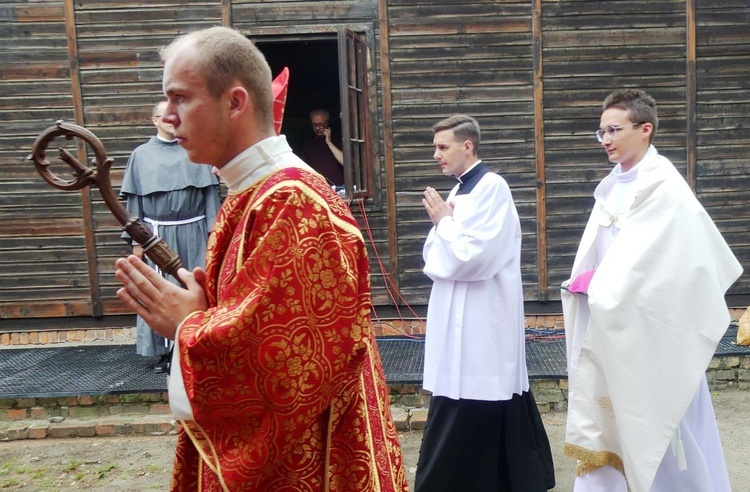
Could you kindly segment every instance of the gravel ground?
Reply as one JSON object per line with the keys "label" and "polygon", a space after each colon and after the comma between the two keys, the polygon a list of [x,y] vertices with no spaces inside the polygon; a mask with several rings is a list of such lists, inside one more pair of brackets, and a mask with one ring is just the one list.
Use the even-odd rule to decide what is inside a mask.
{"label": "gravel ground", "polygon": [[[129,491],[168,490],[175,442],[175,436],[150,436],[146,437],[97,437],[91,438],[27,440],[0,442],[0,490],[49,491]],[[750,480],[750,468],[746,467],[750,453],[750,426],[746,423],[747,409],[750,404],[750,392],[727,390],[713,393],[713,400],[718,420],[731,481],[734,491],[745,490]],[[552,444],[558,484],[554,492],[571,492],[575,464],[572,459],[562,456],[565,413],[551,413],[542,415]],[[412,485],[422,434],[418,430],[400,433],[408,474]]]}

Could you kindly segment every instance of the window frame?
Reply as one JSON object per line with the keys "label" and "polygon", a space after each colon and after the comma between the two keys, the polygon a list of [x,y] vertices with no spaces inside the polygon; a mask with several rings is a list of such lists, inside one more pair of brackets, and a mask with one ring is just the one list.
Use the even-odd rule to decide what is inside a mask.
{"label": "window frame", "polygon": [[[345,199],[363,199],[368,207],[381,208],[381,199],[378,104],[377,97],[377,76],[375,68],[375,27],[373,23],[362,24],[296,26],[280,33],[278,28],[255,28],[245,32],[246,36],[254,41],[267,42],[303,41],[313,39],[336,39],[338,44],[340,115],[342,135],[342,151],[344,155]],[[355,102],[356,115],[352,113],[351,99],[349,94],[350,80],[354,82],[351,87],[353,93],[356,93]]]}
{"label": "window frame", "polygon": [[375,76],[371,76],[372,63],[368,46],[372,46],[372,41],[368,42],[368,34],[372,36],[372,30],[359,31],[346,27],[340,27],[338,31],[339,65],[339,87],[341,103],[342,141],[344,160],[345,191],[347,196],[353,198],[373,198],[375,177],[374,169],[377,156],[376,149],[377,136],[371,123],[372,105],[371,94],[377,91],[372,85]]}

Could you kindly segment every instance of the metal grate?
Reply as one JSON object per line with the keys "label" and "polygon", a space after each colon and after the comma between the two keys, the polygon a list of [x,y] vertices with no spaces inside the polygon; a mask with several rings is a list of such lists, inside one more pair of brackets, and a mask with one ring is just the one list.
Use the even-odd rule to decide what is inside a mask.
{"label": "metal grate", "polygon": [[386,380],[388,384],[421,384],[422,382],[424,359],[424,340],[418,339],[378,339],[377,343]]}
{"label": "metal grate", "polygon": [[731,323],[718,345],[715,354],[717,356],[742,355],[750,355],[750,346],[742,346],[736,344],[736,340],[738,327],[738,323]]}
{"label": "metal grate", "polygon": [[[40,348],[0,349],[0,398],[33,398],[154,392],[166,391],[166,375],[153,373],[151,369],[159,357],[144,357],[136,354],[134,345],[84,345],[78,346]],[[379,338],[378,346],[387,382],[391,384],[421,384],[424,359],[424,339]],[[526,342],[527,367],[530,379],[567,378],[565,339],[531,339]],[[750,355],[750,347],[736,345],[737,324],[731,324],[716,349],[716,356]]]}
{"label": "metal grate", "polygon": [[530,379],[561,378],[567,378],[566,346],[564,338],[559,340],[527,340],[526,345],[527,370]]}
{"label": "metal grate", "polygon": [[[411,339],[378,339],[378,345],[387,382],[391,384],[421,384],[423,375],[424,353],[424,341]],[[550,378],[567,378],[565,340],[528,340],[526,344],[527,367],[530,379]]]}
{"label": "metal grate", "polygon": [[85,395],[121,394],[143,392],[159,392],[166,391],[166,375],[152,372],[151,368],[160,357],[144,357],[136,354],[134,345],[90,345],[47,348],[4,349],[0,351],[0,398],[11,398],[61,397]]}

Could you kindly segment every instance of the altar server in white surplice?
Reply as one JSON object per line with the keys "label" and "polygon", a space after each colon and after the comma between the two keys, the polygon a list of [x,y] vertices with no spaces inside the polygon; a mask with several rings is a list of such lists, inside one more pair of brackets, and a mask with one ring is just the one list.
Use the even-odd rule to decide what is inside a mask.
{"label": "altar server in white surplice", "polygon": [[546,491],[554,486],[554,471],[548,439],[529,386],[525,357],[523,295],[520,265],[521,233],[519,218],[507,183],[476,156],[481,134],[476,119],[463,115],[456,115],[433,125],[435,154],[443,174],[454,176],[458,181],[445,202],[433,188],[426,188],[423,203],[433,224],[423,249],[424,271],[434,282],[429,302],[426,326],[424,386],[432,395],[417,468],[415,486],[417,492],[468,491]]}
{"label": "altar server in white surplice", "polygon": [[723,296],[743,270],[712,221],[672,163],[651,145],[658,123],[655,99],[641,90],[619,90],[605,98],[597,137],[615,168],[594,190],[595,204],[575,258],[571,279],[562,284],[569,371],[568,417],[564,451],[579,460],[575,492],[725,492],[731,489],[705,375],[706,369],[731,319]]}

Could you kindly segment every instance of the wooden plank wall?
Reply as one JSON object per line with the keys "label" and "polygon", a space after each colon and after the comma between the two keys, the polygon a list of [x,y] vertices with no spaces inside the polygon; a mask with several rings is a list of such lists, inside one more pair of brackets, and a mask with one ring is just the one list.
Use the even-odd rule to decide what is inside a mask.
{"label": "wooden plank wall", "polygon": [[[116,225],[95,190],[89,194],[56,191],[43,182],[25,159],[37,134],[58,119],[78,120],[100,137],[115,161],[113,177],[117,187],[130,151],[153,134],[149,108],[161,95],[159,48],[179,34],[195,28],[230,23],[250,36],[289,33],[334,32],[339,25],[368,24],[375,27],[374,63],[378,82],[378,109],[381,206],[366,210],[376,247],[371,249],[375,304],[390,304],[378,263],[390,268],[392,254],[397,254],[400,291],[411,305],[425,304],[431,284],[422,273],[421,247],[430,225],[419,200],[426,185],[447,193],[455,182],[441,175],[432,158],[432,123],[459,111],[477,117],[484,133],[479,155],[505,176],[512,188],[524,229],[523,258],[524,289],[527,301],[556,299],[559,283],[566,278],[592,201],[592,189],[611,167],[592,134],[597,127],[602,99],[616,87],[643,87],[659,102],[661,124],[655,143],[687,177],[744,265],[750,272],[749,211],[745,200],[750,183],[748,120],[750,116],[750,7],[745,0],[620,0],[600,3],[587,0],[333,0],[323,1],[195,0],[187,9],[181,0],[162,0],[157,3],[116,0],[11,1],[0,4],[0,38],[4,47],[0,72],[0,318],[11,319],[122,314],[124,309],[114,295],[113,260],[127,251]],[[736,296],[750,295],[750,273],[731,290]],[[537,247],[546,244],[546,263],[538,258]],[[87,234],[85,219],[89,220],[94,234]],[[390,218],[385,204],[396,205]],[[353,206],[362,226],[365,217]],[[385,190],[386,177],[395,189]]]}
{"label": "wooden plank wall", "polygon": [[524,251],[522,262],[527,296],[535,297],[536,269],[536,213],[532,38],[531,4],[527,1],[486,1],[430,2],[415,0],[388,0],[393,139],[399,263],[401,292],[414,304],[427,303],[430,283],[422,272],[422,245],[431,225],[420,201],[426,186],[435,187],[445,196],[456,183],[453,178],[443,176],[432,157],[433,153],[431,125],[455,113],[465,113],[477,118],[483,133],[478,155],[505,177],[511,187],[522,222]]}
{"label": "wooden plank wall", "polygon": [[750,57],[750,4],[745,0],[697,1],[696,24],[697,134],[696,193],[744,266],[746,272],[729,293],[745,299],[742,305],[747,305],[750,288],[750,207],[748,203],[750,196]]}
{"label": "wooden plank wall", "polygon": [[[744,0],[694,2],[690,0],[595,2],[568,0],[564,2],[545,2],[543,6],[544,121],[546,155],[549,288],[551,293],[568,276],[577,244],[593,201],[591,195],[596,184],[612,168],[592,134],[598,125],[601,102],[611,90],[622,87],[644,88],[657,99],[660,123],[654,143],[661,153],[668,156],[689,182],[747,271],[750,265],[747,231],[750,221],[746,190],[750,184],[750,166],[746,163],[750,150],[750,134],[747,129],[750,106],[746,96],[750,83],[750,5]],[[750,276],[747,272],[729,292],[741,304],[747,302]]]}
{"label": "wooden plank wall", "polygon": [[[191,2],[189,9],[179,0],[166,0],[155,3],[122,0],[50,1],[29,2],[24,0],[0,5],[3,24],[0,35],[6,48],[0,68],[0,121],[4,130],[0,136],[0,208],[3,220],[0,243],[0,318],[52,317],[123,314],[127,312],[115,296],[114,260],[129,251],[120,237],[120,228],[95,190],[86,194],[60,192],[47,185],[25,160],[36,136],[58,118],[83,124],[101,139],[110,157],[114,158],[112,181],[117,191],[129,153],[155,133],[150,120],[152,104],[161,98],[161,67],[158,50],[179,34],[203,27],[230,23],[250,36],[260,26],[263,35],[285,32],[320,32],[321,28],[335,34],[337,25],[364,24],[377,25],[377,4],[375,0],[346,0],[299,2],[238,1],[216,0]],[[388,265],[388,228],[386,212],[377,207],[366,211],[377,250],[370,246],[375,302],[388,303],[377,255]],[[84,211],[91,217],[88,246]],[[353,207],[362,224],[363,216]]]}
{"label": "wooden plank wall", "polygon": [[289,31],[290,27],[294,26],[298,32],[305,26],[321,25],[326,26],[367,21],[374,22],[377,17],[377,3],[373,0],[313,0],[304,2],[284,0],[232,0],[231,5],[233,27],[252,34],[253,30],[260,28],[278,27],[281,32]]}
{"label": "wooden plank wall", "polygon": [[[75,23],[77,30],[78,58],[81,82],[84,125],[101,139],[110,157],[114,158],[113,173],[113,186],[119,191],[123,171],[132,150],[149,139],[155,132],[151,119],[152,105],[163,98],[161,83],[162,69],[158,50],[179,34],[198,28],[221,24],[221,5],[216,1],[192,2],[190,8],[184,8],[181,0],[169,0],[146,4],[124,0],[91,0],[75,3]],[[97,191],[93,191],[93,212],[98,276],[101,292],[103,314],[118,314],[126,312],[124,306],[114,295],[118,286],[113,276],[115,259],[129,251],[120,237],[121,228],[104,204]]]}
{"label": "wooden plank wall", "polygon": [[[430,124],[451,113],[461,112],[476,116],[484,132],[479,155],[505,176],[511,186],[522,220],[524,293],[527,301],[559,300],[559,284],[568,277],[577,246],[593,202],[593,189],[612,167],[593,134],[598,127],[602,100],[614,89],[625,87],[644,88],[658,100],[660,127],[654,143],[688,179],[747,270],[750,266],[747,230],[750,213],[746,198],[750,182],[748,121],[750,107],[746,95],[750,86],[750,5],[744,0],[703,1],[683,0],[621,0],[601,3],[582,0],[515,2],[511,0],[439,2],[422,0],[388,0],[389,32],[399,264],[401,288],[412,303],[426,302],[430,287],[422,272],[421,248],[430,225],[419,202],[424,186],[433,186],[447,193],[455,182],[441,178],[432,160]],[[748,297],[750,274],[746,274],[730,292]],[[541,207],[534,201],[534,166],[542,180]],[[535,154],[533,143],[540,130],[543,154]],[[538,261],[538,246],[546,247],[546,264]],[[546,228],[546,237],[536,237],[537,232]],[[532,94],[535,75],[538,93]]]}
{"label": "wooden plank wall", "polygon": [[[368,26],[374,29],[373,57],[369,62],[376,70],[378,93],[382,86],[379,70],[379,32],[377,28],[378,0],[339,0],[295,2],[283,1],[232,0],[231,5],[232,25],[253,39],[261,39],[265,36],[296,36],[313,33],[336,33],[339,26]],[[355,203],[351,204],[352,212],[359,223],[368,246],[370,261],[373,304],[393,304],[386,283],[390,261],[388,238],[389,233],[386,200],[387,189],[381,184],[384,171],[381,163],[376,180],[381,196],[374,207],[369,200],[364,208]],[[378,140],[382,142],[384,133],[382,118],[378,117],[379,110],[375,107],[372,113],[372,123],[378,126]],[[373,99],[382,102],[382,96],[379,92]],[[384,152],[378,151],[378,158],[382,161]]]}
{"label": "wooden plank wall", "polygon": [[[61,2],[16,2],[3,6],[3,46],[7,47],[0,70],[3,131],[1,153],[0,196],[3,218],[0,240],[1,261],[0,318],[34,318],[93,315],[97,310],[103,315],[125,313],[121,303],[115,298],[114,259],[129,251],[120,238],[120,228],[105,206],[97,190],[90,191],[91,201],[82,193],[57,191],[44,182],[25,159],[37,134],[59,119],[83,124],[100,138],[114,161],[112,180],[117,191],[129,153],[155,133],[150,120],[152,104],[161,98],[161,69],[157,50],[178,34],[189,29],[222,23],[219,2],[194,2],[188,10],[177,0],[159,2],[155,7],[122,0],[74,2],[66,0]],[[84,218],[88,214],[91,218],[92,240],[87,249]],[[66,22],[71,31],[66,37]],[[67,171],[59,167],[58,175]]]}
{"label": "wooden plank wall", "polygon": [[39,177],[31,163],[26,159],[38,134],[57,119],[73,120],[74,112],[63,1],[46,2],[10,1],[0,5],[0,44],[4,47],[0,56],[0,182],[0,290],[0,318],[20,318],[34,316],[75,316],[92,314],[91,297],[87,273],[87,257],[81,195],[76,192],[63,193],[54,190]]}

